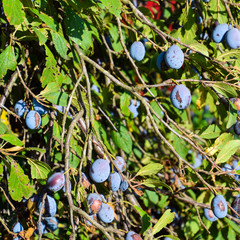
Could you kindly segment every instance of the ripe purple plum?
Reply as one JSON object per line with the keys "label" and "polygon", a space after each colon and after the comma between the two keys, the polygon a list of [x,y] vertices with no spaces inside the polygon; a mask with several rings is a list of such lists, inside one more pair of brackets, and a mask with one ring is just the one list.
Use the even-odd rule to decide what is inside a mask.
{"label": "ripe purple plum", "polygon": [[100,195],[95,193],[90,193],[87,198],[87,200],[89,207],[89,213],[91,214],[95,214],[99,212],[101,210],[102,206],[102,200]]}
{"label": "ripe purple plum", "polygon": [[91,165],[90,169],[89,174],[92,180],[96,182],[97,183],[101,183],[107,180],[109,176],[110,172],[110,165],[108,161],[103,159],[98,159]]}
{"label": "ripe purple plum", "polygon": [[216,221],[218,218],[216,217],[211,209],[204,208],[204,215],[206,219],[212,222]]}
{"label": "ripe purple plum", "polygon": [[43,115],[47,113],[48,111],[48,109],[47,109],[34,98],[33,97],[33,101],[32,102],[34,110],[36,111],[41,115]]}
{"label": "ripe purple plum", "polygon": [[34,130],[34,129],[38,129],[40,127],[41,123],[41,117],[39,113],[36,111],[32,110],[31,111],[30,110],[26,116],[26,117],[25,121],[28,128]]}
{"label": "ripe purple plum", "polygon": [[48,189],[51,191],[56,192],[63,188],[65,183],[65,177],[63,173],[61,172],[57,172],[53,174],[48,178],[47,183]]}
{"label": "ripe purple plum", "polygon": [[225,199],[222,195],[217,195],[212,199],[211,206],[212,210],[214,214],[217,218],[224,218],[227,214],[227,212],[228,208],[227,203]]}
{"label": "ripe purple plum", "polygon": [[129,231],[126,236],[125,240],[142,240],[141,236],[135,232],[133,231]]}
{"label": "ripe purple plum", "polygon": [[120,156],[116,156],[116,160],[114,160],[114,163],[121,172],[125,171],[126,169],[126,163],[124,159]]}
{"label": "ripe purple plum", "polygon": [[55,231],[58,227],[58,220],[54,217],[46,217],[45,219],[45,223],[48,229],[52,231]]}
{"label": "ripe purple plum", "polygon": [[22,99],[20,100],[15,104],[14,109],[15,113],[20,117],[22,117],[24,115],[25,111],[28,111],[26,101],[25,103]]}
{"label": "ripe purple plum", "polygon": [[226,34],[226,42],[228,46],[232,49],[236,49],[240,47],[240,32],[237,28],[233,28],[229,30]]}
{"label": "ripe purple plum", "polygon": [[111,206],[107,204],[103,203],[102,202],[102,207],[100,211],[99,210],[98,215],[99,219],[105,223],[111,223],[114,219],[115,215],[113,210]]}
{"label": "ripe purple plum", "polygon": [[136,41],[131,45],[130,50],[130,55],[133,59],[137,61],[141,61],[144,58],[145,54],[145,47],[143,43],[139,41]]}
{"label": "ripe purple plum", "polygon": [[[55,199],[49,195],[48,194],[45,200],[45,203],[43,208],[43,212],[47,217],[51,217],[55,215],[57,211],[57,205]],[[41,198],[38,203],[38,211],[40,212],[42,205],[42,198]]]}
{"label": "ripe purple plum", "polygon": [[174,107],[178,109],[184,109],[188,107],[191,102],[191,95],[190,91],[187,87],[182,84],[178,85],[176,85],[173,89],[170,96],[170,99]]}
{"label": "ripe purple plum", "polygon": [[157,66],[159,70],[163,70],[164,68],[163,63],[164,65],[164,60],[165,52],[161,52],[157,58],[156,63]]}
{"label": "ripe purple plum", "polygon": [[215,27],[212,33],[212,38],[214,42],[219,43],[223,41],[225,35],[229,29],[229,28],[228,24],[224,23],[225,24],[220,24]]}
{"label": "ripe purple plum", "polygon": [[232,203],[231,206],[238,214],[237,216],[237,214],[232,211],[232,215],[237,218],[239,219],[239,216],[238,215],[240,215],[240,198],[238,197],[236,197]]}
{"label": "ripe purple plum", "polygon": [[121,177],[118,172],[115,172],[110,174],[108,179],[109,183],[109,186],[112,191],[117,191],[119,189],[121,182]]}
{"label": "ripe purple plum", "polygon": [[164,56],[165,63],[166,63],[168,67],[173,69],[177,69],[181,68],[184,62],[184,56],[183,52],[180,47],[176,45],[171,45],[173,46],[169,47]]}

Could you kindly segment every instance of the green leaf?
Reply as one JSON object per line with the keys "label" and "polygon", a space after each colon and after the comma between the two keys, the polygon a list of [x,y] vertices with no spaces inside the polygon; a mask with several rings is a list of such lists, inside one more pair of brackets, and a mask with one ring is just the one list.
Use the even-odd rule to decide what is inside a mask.
{"label": "green leaf", "polygon": [[0,78],[3,78],[5,74],[6,74],[8,69],[14,71],[17,65],[17,62],[11,45],[9,45],[0,55]]}
{"label": "green leaf", "polygon": [[35,27],[33,27],[33,30],[37,36],[39,40],[39,44],[40,46],[46,43],[48,34],[47,33],[47,32],[44,28],[38,29]]}
{"label": "green leaf", "polygon": [[48,175],[51,171],[51,170],[50,166],[46,163],[41,161],[30,159],[28,159],[28,163],[31,167],[31,174],[32,178],[37,179],[45,179],[49,176]]}
{"label": "green leaf", "polygon": [[23,148],[23,150],[30,151],[37,151],[43,154],[47,152],[45,151],[47,150],[35,147],[29,147],[27,148]]}
{"label": "green leaf", "polygon": [[214,83],[213,86],[214,89],[219,93],[228,98],[235,97],[239,96],[238,95],[235,89],[232,87],[226,84],[222,83]]}
{"label": "green leaf", "polygon": [[105,8],[107,10],[111,13],[117,17],[120,17],[121,9],[122,5],[120,0],[110,0],[112,1],[106,0],[102,0],[99,4],[101,8],[102,4]]}
{"label": "green leaf", "polygon": [[209,48],[205,45],[197,42],[190,44],[191,47],[197,51],[202,53],[207,56],[209,56],[208,49]]}
{"label": "green leaf", "polygon": [[4,13],[6,14],[7,18],[7,19],[11,25],[18,25],[22,23],[24,19],[25,15],[24,11],[22,9],[23,5],[22,5],[21,1],[17,0],[10,0],[12,1],[7,0],[3,0],[3,5]]}
{"label": "green leaf", "polygon": [[227,142],[223,148],[222,148],[217,157],[216,162],[217,164],[226,162],[233,154],[235,154],[238,149],[239,149],[240,145],[240,140],[232,140],[228,142]]}
{"label": "green leaf", "polygon": [[4,123],[0,122],[0,135],[4,134],[5,132],[6,134],[7,128],[7,127]]}
{"label": "green leaf", "polygon": [[232,139],[233,141],[233,135],[230,133],[224,133],[220,135],[215,141],[212,147],[213,147],[214,150],[219,150],[223,148],[227,142],[231,141]]}
{"label": "green leaf", "polygon": [[228,121],[226,127],[227,128],[229,128],[234,125],[237,119],[237,110],[235,105],[230,101],[229,102],[229,108],[228,117]]}
{"label": "green leaf", "polygon": [[[153,109],[157,114],[160,118],[163,118],[164,113],[162,111],[158,105],[155,101],[153,101],[149,104],[151,105]],[[153,117],[158,124],[160,121],[154,114]]]}
{"label": "green leaf", "polygon": [[24,196],[26,199],[30,198],[35,191],[33,184],[32,186],[29,179],[27,175],[25,175],[23,170],[19,165],[19,164],[14,161],[13,160],[11,164],[11,168],[10,175],[8,181],[9,194],[10,194],[13,200],[18,201],[20,202],[23,198]]}
{"label": "green leaf", "polygon": [[136,175],[137,176],[144,176],[148,175],[150,176],[158,173],[163,167],[163,165],[158,163],[151,163],[141,168]]}
{"label": "green leaf", "polygon": [[63,92],[51,92],[53,93],[45,94],[44,93],[44,97],[50,102],[57,105],[63,106],[67,106],[68,101],[69,97],[67,93]]}
{"label": "green leaf", "polygon": [[161,231],[165,226],[173,221],[175,214],[173,211],[172,213],[170,209],[167,209],[158,221],[153,227],[152,232],[153,235]]}
{"label": "green leaf", "polygon": [[133,206],[137,211],[140,215],[142,220],[142,226],[141,233],[143,233],[143,234],[149,229],[152,227],[151,218],[146,212],[139,207],[137,206]]}
{"label": "green leaf", "polygon": [[224,218],[224,220],[233,230],[234,228],[234,231],[238,233],[239,235],[240,233],[240,229],[239,225],[238,225],[234,222],[227,218]]}
{"label": "green leaf", "polygon": [[128,108],[130,104],[131,96],[127,93],[126,92],[122,94],[120,98],[120,108],[122,113],[126,116],[130,116],[130,112],[129,108]]}
{"label": "green leaf", "polygon": [[199,136],[202,138],[207,139],[212,139],[216,138],[221,134],[221,130],[217,125],[213,124],[211,125],[210,125],[206,127],[201,131]]}
{"label": "green leaf", "polygon": [[20,140],[15,135],[11,134],[2,134],[1,136],[0,134],[0,138],[10,143],[15,146],[22,146],[24,143]]}
{"label": "green leaf", "polygon": [[117,147],[118,147],[128,154],[130,154],[132,150],[132,140],[128,132],[128,131],[124,125],[120,125],[119,132],[112,131],[112,138]]}
{"label": "green leaf", "polygon": [[52,35],[53,42],[57,51],[63,59],[64,57],[65,59],[67,52],[68,48],[67,45],[68,43],[66,39],[58,33],[53,31],[51,31],[51,35]]}
{"label": "green leaf", "polygon": [[171,187],[167,184],[163,182],[158,179],[146,178],[148,179],[145,179],[140,183],[146,186],[151,188],[164,187],[168,189],[173,193],[173,191]]}

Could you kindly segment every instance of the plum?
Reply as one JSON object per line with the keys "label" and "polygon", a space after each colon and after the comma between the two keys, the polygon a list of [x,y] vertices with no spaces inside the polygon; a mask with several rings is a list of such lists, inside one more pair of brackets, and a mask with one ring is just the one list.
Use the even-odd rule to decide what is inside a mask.
{"label": "plum", "polygon": [[212,210],[214,214],[217,218],[224,218],[227,214],[227,212],[228,208],[227,203],[225,199],[222,195],[217,195],[212,199],[211,206]]}
{"label": "plum", "polygon": [[[96,221],[97,221],[97,215],[96,214],[92,214],[88,216],[90,217],[90,218]],[[90,221],[87,220],[85,221],[86,223],[87,224],[91,226],[92,226],[92,223]]]}
{"label": "plum", "polygon": [[116,156],[116,160],[114,160],[114,163],[121,172],[125,171],[126,167],[126,163],[124,159],[120,156]]}
{"label": "plum", "polygon": [[136,118],[138,116],[138,112],[137,109],[140,105],[140,101],[139,101],[132,99],[130,102],[130,103],[129,107],[128,107],[131,112],[132,112],[133,116],[133,118]]}
{"label": "plum", "polygon": [[140,41],[136,41],[131,45],[130,50],[130,55],[133,59],[137,61],[141,61],[144,58],[145,54],[145,48],[144,44]]}
{"label": "plum", "polygon": [[20,222],[18,222],[14,224],[13,231],[14,233],[18,233],[22,231],[24,231],[24,229]]}
{"label": "plum", "polygon": [[90,183],[85,173],[82,172],[81,175],[81,183],[84,188],[89,188],[90,184]]}
{"label": "plum", "polygon": [[65,177],[63,173],[61,172],[57,172],[53,174],[48,178],[47,183],[48,189],[51,191],[56,192],[63,188],[65,183]]}
{"label": "plum", "polygon": [[102,206],[102,199],[100,195],[95,193],[90,193],[87,198],[87,200],[89,207],[89,213],[91,214],[95,214],[99,212],[101,210]]}
{"label": "plum", "polygon": [[120,186],[120,190],[123,192],[127,190],[129,186],[128,182],[125,178],[121,183]]}
{"label": "plum", "polygon": [[[45,202],[43,210],[43,212],[46,216],[51,217],[55,215],[57,211],[57,205],[55,199],[49,195],[47,195],[46,199],[45,197]],[[40,212],[42,204],[42,198],[41,198],[38,203],[38,211]]]}
{"label": "plum", "polygon": [[28,111],[26,101],[25,103],[22,99],[20,100],[15,104],[14,109],[15,113],[20,117],[22,117],[24,115],[25,111]]}
{"label": "plum", "polygon": [[40,127],[41,123],[41,117],[39,113],[36,111],[32,110],[27,113],[25,121],[28,128],[34,130],[34,129],[38,129]]}
{"label": "plum", "polygon": [[226,33],[226,37],[225,39],[228,46],[233,49],[236,49],[240,47],[240,32],[237,28],[233,28],[231,29]]}
{"label": "plum", "polygon": [[94,161],[90,168],[89,174],[92,180],[96,182],[97,183],[101,183],[107,180],[109,176],[110,172],[110,165],[108,161],[103,159],[98,159]]}
{"label": "plum", "polygon": [[229,28],[228,24],[224,23],[225,24],[220,24],[215,27],[212,33],[212,38],[214,42],[219,43],[223,41],[225,35],[229,29]]}
{"label": "plum", "polygon": [[100,211],[99,210],[98,215],[99,219],[105,223],[111,223],[114,219],[115,215],[113,210],[111,206],[107,204],[103,203],[102,202],[102,207]]}
{"label": "plum", "polygon": [[129,231],[126,236],[125,240],[142,240],[141,236],[135,232],[133,231]]}
{"label": "plum", "polygon": [[110,174],[108,179],[110,188],[113,191],[117,191],[119,189],[121,182],[121,177],[118,172],[115,172]]}
{"label": "plum", "polygon": [[234,132],[238,135],[240,135],[240,122],[237,121],[234,125]]}
{"label": "plum", "polygon": [[165,52],[161,52],[158,56],[156,62],[156,64],[159,70],[163,70],[164,68],[162,65],[164,64],[164,60]]}
{"label": "plum", "polygon": [[182,84],[178,85],[176,85],[173,89],[170,96],[170,99],[174,107],[178,109],[184,109],[188,107],[191,102],[191,94],[188,88]]}
{"label": "plum", "polygon": [[238,215],[234,213],[233,211],[232,214],[232,215],[237,218],[239,219],[240,211],[240,198],[238,197],[236,197],[232,203],[231,206],[234,210],[238,213]]}
{"label": "plum", "polygon": [[44,220],[46,225],[49,230],[54,231],[58,228],[58,220],[54,217],[46,217]]}
{"label": "plum", "polygon": [[36,111],[41,115],[43,115],[47,113],[48,111],[48,109],[47,109],[34,98],[33,97],[33,101],[32,102],[34,110]]}
{"label": "plum", "polygon": [[184,62],[184,55],[180,47],[176,45],[171,45],[173,46],[169,47],[164,56],[165,63],[166,63],[168,67],[173,69],[177,69],[181,68]]}
{"label": "plum", "polygon": [[216,221],[218,218],[216,217],[211,209],[204,208],[204,215],[206,219],[212,222]]}

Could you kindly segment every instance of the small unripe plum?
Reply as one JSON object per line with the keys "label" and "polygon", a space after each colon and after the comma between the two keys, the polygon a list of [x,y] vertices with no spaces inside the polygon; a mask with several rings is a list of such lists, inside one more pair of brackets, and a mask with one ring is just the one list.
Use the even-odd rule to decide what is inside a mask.
{"label": "small unripe plum", "polygon": [[173,89],[170,96],[170,99],[174,107],[176,107],[178,109],[184,109],[188,107],[191,102],[191,94],[188,88],[182,84],[178,85],[176,85]]}
{"label": "small unripe plum", "polygon": [[177,69],[181,68],[184,62],[184,55],[180,47],[176,45],[172,45],[166,52],[166,54],[164,56],[165,63],[166,63],[168,67],[173,69]]}
{"label": "small unripe plum", "polygon": [[127,190],[129,186],[129,185],[126,179],[125,180],[121,182],[120,186],[120,190],[123,192]]}
{"label": "small unripe plum", "polygon": [[45,219],[45,223],[48,229],[52,231],[55,231],[58,227],[58,220],[54,217],[46,217]]}
{"label": "small unripe plum", "polygon": [[34,110],[36,111],[41,115],[43,115],[47,113],[48,111],[43,105],[38,102],[37,101],[34,97],[32,102]]}
{"label": "small unripe plum", "polygon": [[133,59],[137,61],[141,61],[144,58],[145,54],[145,47],[143,43],[139,41],[140,42],[135,41],[131,46],[130,49],[130,55]]}
{"label": "small unripe plum", "polygon": [[218,218],[216,217],[211,209],[204,208],[204,215],[206,219],[212,222],[216,221]]}
{"label": "small unripe plum", "polygon": [[15,113],[20,117],[21,117],[23,116],[25,111],[28,111],[26,101],[25,103],[22,99],[20,100],[15,104],[14,109]]}
{"label": "small unripe plum", "polygon": [[234,213],[233,211],[232,214],[232,215],[237,218],[239,219],[240,211],[240,198],[238,197],[236,197],[232,203],[231,206],[234,210],[238,213],[238,215]]}
{"label": "small unripe plum", "polygon": [[133,231],[129,231],[126,236],[126,239],[124,240],[142,240],[141,236],[135,232]]}
{"label": "small unripe plum", "polygon": [[105,223],[110,223],[114,220],[115,214],[114,216],[114,212],[111,206],[107,204],[103,203],[102,202],[102,207],[100,211],[99,210],[98,215],[99,219]]}
{"label": "small unripe plum", "polygon": [[229,28],[228,24],[224,23],[225,24],[220,24],[215,27],[212,33],[212,38],[214,42],[219,43],[223,41],[225,35],[229,29]]}
{"label": "small unripe plum", "polygon": [[[55,215],[57,211],[57,206],[56,202],[54,198],[48,195],[47,196],[45,199],[45,202],[43,210],[43,212],[46,216],[51,217]],[[42,204],[42,199],[40,199],[38,203],[38,211],[40,212]]]}
{"label": "small unripe plum", "polygon": [[13,228],[13,232],[15,233],[18,233],[22,231],[24,231],[24,229],[20,222],[19,222],[15,223],[15,224]]}
{"label": "small unripe plum", "polygon": [[212,209],[214,214],[217,218],[223,218],[227,215],[227,211],[228,209],[227,203],[225,199],[222,195],[218,195],[216,196],[212,199],[211,206]]}
{"label": "small unripe plum", "polygon": [[120,156],[116,156],[116,160],[114,160],[114,163],[118,168],[121,172],[125,171],[126,167],[126,163],[124,159]]}
{"label": "small unripe plum", "polygon": [[65,177],[63,173],[61,172],[57,172],[53,174],[48,178],[47,183],[48,189],[51,191],[56,192],[63,188],[63,187],[65,183]]}
{"label": "small unripe plum", "polygon": [[87,200],[89,207],[89,213],[91,214],[95,214],[101,210],[102,206],[102,201],[101,196],[95,193],[90,193],[87,198]]}
{"label": "small unripe plum", "polygon": [[121,177],[118,172],[115,172],[110,174],[108,179],[110,188],[112,191],[117,191],[119,189],[121,181]]}
{"label": "small unripe plum", "polygon": [[36,111],[32,110],[31,111],[30,110],[26,116],[26,117],[25,121],[28,128],[34,130],[34,129],[38,129],[40,127],[41,123],[41,117],[39,113]]}
{"label": "small unripe plum", "polygon": [[92,180],[96,182],[97,183],[101,183],[107,180],[109,176],[110,172],[110,165],[108,161],[103,159],[98,159],[91,165],[90,169],[89,174]]}
{"label": "small unripe plum", "polygon": [[228,46],[232,49],[236,49],[240,47],[240,32],[237,28],[233,28],[229,30],[226,34],[226,42]]}

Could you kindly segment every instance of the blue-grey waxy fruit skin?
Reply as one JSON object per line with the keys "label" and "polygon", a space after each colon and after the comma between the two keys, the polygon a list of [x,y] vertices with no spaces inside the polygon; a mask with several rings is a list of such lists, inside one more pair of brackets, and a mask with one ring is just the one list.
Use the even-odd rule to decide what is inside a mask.
{"label": "blue-grey waxy fruit skin", "polygon": [[20,100],[15,104],[14,109],[15,113],[20,117],[22,117],[24,115],[25,111],[28,111],[26,101],[25,103],[22,99]]}
{"label": "blue-grey waxy fruit skin", "polygon": [[87,200],[89,208],[89,213],[91,214],[95,214],[101,210],[102,206],[102,199],[100,195],[96,193],[90,193],[87,198]]}
{"label": "blue-grey waxy fruit skin", "polygon": [[214,214],[217,218],[224,218],[227,214],[228,208],[227,203],[225,199],[222,195],[218,195],[216,196],[212,199],[211,206],[212,210]]}
{"label": "blue-grey waxy fruit skin", "polygon": [[46,217],[44,221],[47,227],[48,228],[52,231],[55,231],[58,227],[58,220],[54,217]]}
{"label": "blue-grey waxy fruit skin", "polygon": [[92,180],[96,182],[97,183],[101,183],[107,180],[110,174],[110,165],[108,161],[103,159],[98,159],[94,161],[90,168],[89,174]]}
{"label": "blue-grey waxy fruit skin", "polygon": [[169,68],[176,69],[180,69],[182,66],[184,62],[184,55],[182,51],[179,46],[175,45],[171,45],[173,46],[169,47],[164,56],[164,59],[166,64]]}
{"label": "blue-grey waxy fruit skin", "polygon": [[129,231],[126,236],[125,240],[136,240],[134,239],[138,240],[142,240],[142,237],[141,239],[140,235],[133,231]]}
{"label": "blue-grey waxy fruit skin", "polygon": [[107,204],[103,203],[102,202],[102,207],[100,211],[99,210],[98,215],[99,219],[105,223],[111,223],[114,219],[115,215],[113,210],[111,206]]}
{"label": "blue-grey waxy fruit skin", "polygon": [[180,109],[185,109],[190,105],[191,101],[191,94],[189,89],[185,86],[181,84],[180,85],[176,85],[173,89],[171,93],[170,98],[171,102],[175,108]]}
{"label": "blue-grey waxy fruit skin", "polygon": [[[49,195],[48,194],[45,200],[44,209],[44,214],[48,217],[53,217],[57,212],[57,205],[55,199]],[[38,211],[40,212],[42,204],[42,198],[41,198],[38,203]]]}
{"label": "blue-grey waxy fruit skin", "polygon": [[216,217],[211,209],[204,208],[204,215],[206,219],[212,222],[216,221],[218,218]]}
{"label": "blue-grey waxy fruit skin", "polygon": [[159,70],[163,70],[162,65],[162,64],[164,61],[165,52],[161,52],[158,56],[156,62],[156,64]]}
{"label": "blue-grey waxy fruit skin", "polygon": [[137,61],[141,61],[144,58],[145,54],[145,47],[143,43],[139,41],[140,42],[135,41],[131,46],[130,49],[130,55],[133,59]]}
{"label": "blue-grey waxy fruit skin", "polygon": [[129,185],[126,179],[125,180],[121,182],[120,186],[120,190],[123,192],[127,190],[129,186]]}
{"label": "blue-grey waxy fruit skin", "polygon": [[41,123],[41,117],[39,113],[36,111],[33,110],[29,111],[27,115],[26,114],[26,118],[25,121],[28,128],[32,130],[37,129],[40,127]]}
{"label": "blue-grey waxy fruit skin", "polygon": [[115,172],[110,174],[108,179],[110,188],[113,191],[117,191],[119,189],[121,182],[121,177],[118,172]]}
{"label": "blue-grey waxy fruit skin", "polygon": [[212,33],[212,38],[214,42],[218,43],[222,42],[225,36],[225,35],[229,29],[229,25],[225,23],[224,24],[220,24],[215,27]]}
{"label": "blue-grey waxy fruit skin", "polygon": [[233,28],[229,30],[226,34],[226,35],[225,39],[227,44],[231,49],[235,49],[240,48],[240,32],[237,28]]}
{"label": "blue-grey waxy fruit skin", "polygon": [[41,104],[40,104],[34,97],[32,102],[34,110],[38,112],[40,115],[44,115],[44,114],[48,113],[48,109],[46,108]]}

